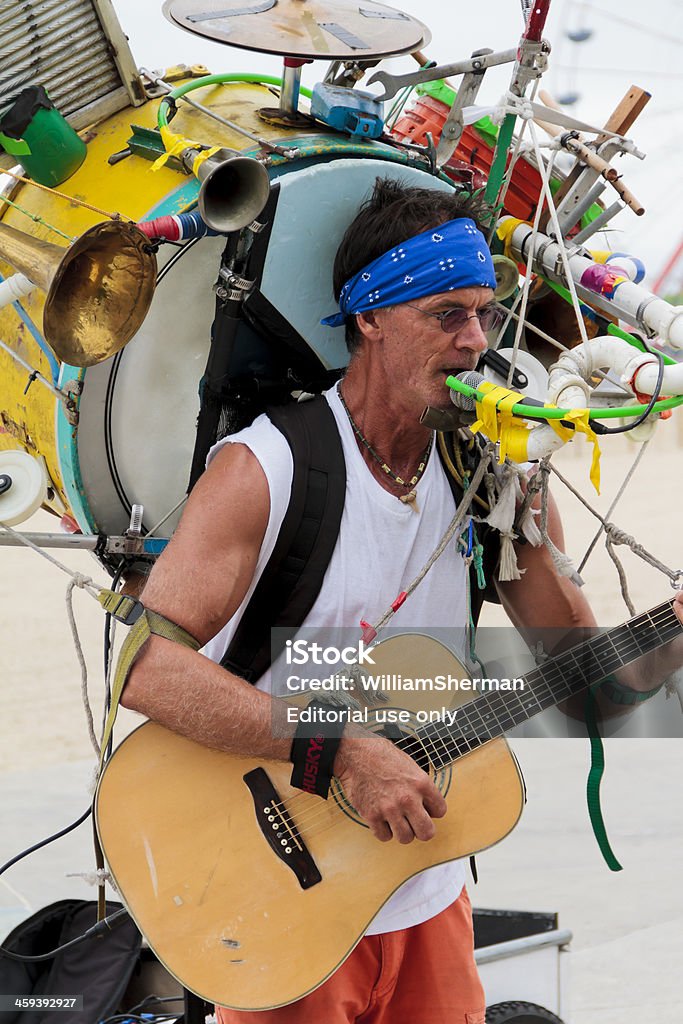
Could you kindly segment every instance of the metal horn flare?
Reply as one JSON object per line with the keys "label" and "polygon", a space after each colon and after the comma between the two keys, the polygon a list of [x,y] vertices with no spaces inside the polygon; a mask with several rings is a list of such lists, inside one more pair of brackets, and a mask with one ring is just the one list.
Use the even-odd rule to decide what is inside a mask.
{"label": "metal horn flare", "polygon": [[[258,160],[243,156],[231,149],[222,149],[199,165],[196,176],[202,184],[198,199],[200,214],[210,228],[222,234],[226,234],[246,227],[256,219],[267,203],[270,192],[270,182],[267,170]],[[192,157],[196,158],[196,151],[192,151]]]}
{"label": "metal horn flare", "polygon": [[47,294],[43,317],[43,331],[45,339],[61,361],[76,366],[87,367],[107,359],[124,347],[138,331],[150,307],[156,283],[156,259],[145,236],[132,224],[114,219],[91,227],[67,249],[35,238],[8,225],[0,224],[0,256]]}

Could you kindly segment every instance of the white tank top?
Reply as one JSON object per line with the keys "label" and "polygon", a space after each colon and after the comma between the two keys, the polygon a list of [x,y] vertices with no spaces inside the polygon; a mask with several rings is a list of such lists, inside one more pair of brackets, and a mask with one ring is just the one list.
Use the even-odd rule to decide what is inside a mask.
{"label": "white tank top", "polygon": [[[346,497],[339,536],[318,597],[303,626],[352,628],[360,639],[360,621],[375,622],[422,569],[445,532],[454,513],[452,492],[439,458],[433,453],[416,489],[418,513],[381,487],[365,465],[352,429],[335,389],[325,393],[339,429],[346,466]],[[293,458],[286,439],[264,414],[246,429],[224,439],[211,449],[209,460],[227,443],[242,443],[250,449],[263,467],[270,491],[270,514],[252,583],[237,613],[202,650],[207,657],[220,662],[273,550],[289,501],[293,476]],[[410,629],[445,627],[463,629],[466,621],[466,567],[453,541],[424,580],[393,618],[391,627]],[[366,934],[375,934],[414,926],[438,914],[458,897],[465,880],[465,861],[456,861],[429,869],[404,883],[374,918]],[[270,692],[270,671],[257,682],[258,688]]]}

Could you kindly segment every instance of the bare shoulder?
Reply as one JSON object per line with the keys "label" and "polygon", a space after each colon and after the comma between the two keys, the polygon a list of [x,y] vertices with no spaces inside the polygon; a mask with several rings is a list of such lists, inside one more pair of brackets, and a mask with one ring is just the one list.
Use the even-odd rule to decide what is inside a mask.
{"label": "bare shoulder", "polygon": [[218,632],[238,608],[251,583],[269,518],[270,500],[268,484],[262,467],[249,448],[241,444],[226,444],[216,455],[193,489],[173,538],[153,569],[141,599],[145,605],[180,624],[203,643]]}

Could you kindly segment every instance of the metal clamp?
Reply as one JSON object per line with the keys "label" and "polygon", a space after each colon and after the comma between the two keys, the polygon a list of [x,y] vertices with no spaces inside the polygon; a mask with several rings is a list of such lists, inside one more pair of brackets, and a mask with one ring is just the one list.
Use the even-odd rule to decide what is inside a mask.
{"label": "metal clamp", "polygon": [[219,278],[232,289],[238,289],[242,291],[251,291],[255,285],[255,280],[248,280],[239,276],[227,267],[223,266],[219,271]]}

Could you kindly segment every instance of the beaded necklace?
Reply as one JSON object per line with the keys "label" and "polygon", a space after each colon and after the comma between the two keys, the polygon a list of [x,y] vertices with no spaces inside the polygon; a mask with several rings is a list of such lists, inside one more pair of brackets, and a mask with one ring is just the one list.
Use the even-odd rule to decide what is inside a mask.
{"label": "beaded necklace", "polygon": [[353,418],[341,392],[340,384],[337,384],[337,393],[348,418],[350,424],[356,436],[372,457],[385,473],[400,486],[412,488],[409,492],[398,497],[401,502],[409,505],[418,512],[416,501],[417,494],[415,488],[422,476],[428,463],[433,444],[433,434],[431,435],[428,443],[422,455],[417,470],[411,479],[407,481],[393,471],[365,437]]}

